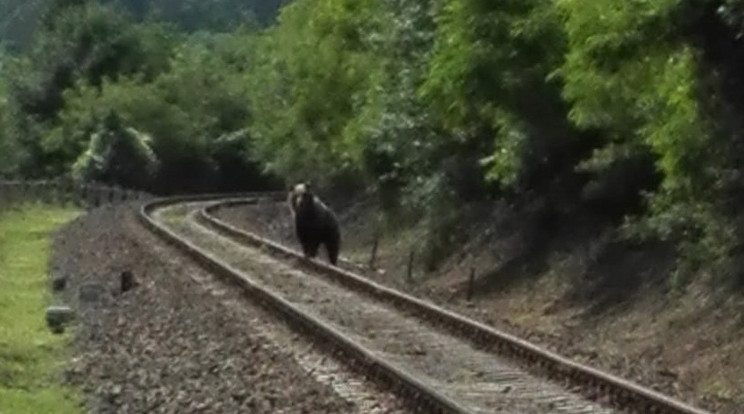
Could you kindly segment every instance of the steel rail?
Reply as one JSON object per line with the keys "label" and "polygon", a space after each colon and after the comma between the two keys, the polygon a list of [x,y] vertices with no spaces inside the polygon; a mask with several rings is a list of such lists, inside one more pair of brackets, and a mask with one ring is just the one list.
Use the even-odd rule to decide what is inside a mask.
{"label": "steel rail", "polygon": [[[284,316],[293,328],[316,337],[334,348],[334,352],[346,360],[352,368],[369,378],[374,378],[394,390],[410,403],[415,404],[413,408],[417,411],[432,413],[470,414],[474,413],[435,390],[412,375],[380,357],[370,350],[323,321],[306,314],[272,290],[258,284],[244,273],[226,263],[210,253],[185,240],[156,220],[151,214],[158,209],[178,204],[203,201],[234,196],[213,194],[164,198],[145,203],[140,208],[139,216],[143,224],[150,230],[171,245],[190,256],[198,263],[210,271],[242,289],[248,296],[252,296],[261,305]],[[255,202],[262,198],[278,199],[286,193],[254,193],[247,196]]]}
{"label": "steel rail", "polygon": [[236,241],[250,245],[264,248],[276,256],[295,259],[300,266],[325,276],[337,283],[393,305],[427,322],[446,329],[451,333],[467,338],[476,346],[527,362],[532,369],[552,379],[565,381],[571,385],[580,387],[582,395],[594,401],[600,401],[614,408],[631,409],[639,413],[672,414],[713,414],[609,373],[579,363],[527,341],[441,307],[435,304],[382,285],[362,276],[317,260],[304,257],[302,253],[250,232],[235,227],[215,217],[212,213],[219,208],[256,204],[255,199],[233,197],[228,200],[218,201],[202,208],[196,217],[202,224]]}

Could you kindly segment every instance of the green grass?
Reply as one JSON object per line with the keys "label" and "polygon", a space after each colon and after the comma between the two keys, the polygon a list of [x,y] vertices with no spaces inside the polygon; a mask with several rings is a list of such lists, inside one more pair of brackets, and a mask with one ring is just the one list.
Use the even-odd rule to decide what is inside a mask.
{"label": "green grass", "polygon": [[26,204],[19,209],[0,211],[0,414],[83,413],[82,399],[76,390],[61,384],[61,370],[69,355],[70,334],[54,335],[47,330],[45,322],[45,308],[49,305],[50,297],[48,286],[48,262],[52,231],[77,216],[78,210],[35,204]]}

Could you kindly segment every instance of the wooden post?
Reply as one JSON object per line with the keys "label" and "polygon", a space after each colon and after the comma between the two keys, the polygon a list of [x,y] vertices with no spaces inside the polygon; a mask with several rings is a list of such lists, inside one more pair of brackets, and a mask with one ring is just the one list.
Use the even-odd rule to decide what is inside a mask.
{"label": "wooden post", "polygon": [[468,285],[467,292],[467,299],[469,302],[472,298],[473,293],[474,289],[475,272],[475,268],[471,266],[471,272],[470,272]]}
{"label": "wooden post", "polygon": [[377,252],[379,241],[379,233],[375,232],[374,240],[372,249],[369,261],[368,267],[373,270],[375,269],[375,264]]}
{"label": "wooden post", "polygon": [[415,251],[411,250],[408,263],[407,278],[408,282],[412,282],[413,278],[413,264]]}

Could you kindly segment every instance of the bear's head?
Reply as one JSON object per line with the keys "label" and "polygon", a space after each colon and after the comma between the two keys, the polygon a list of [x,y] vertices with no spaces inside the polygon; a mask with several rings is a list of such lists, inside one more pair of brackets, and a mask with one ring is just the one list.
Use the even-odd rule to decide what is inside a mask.
{"label": "bear's head", "polygon": [[311,186],[310,183],[300,183],[296,184],[292,190],[292,204],[293,210],[297,212],[302,211],[311,211],[314,207],[314,195],[311,190]]}

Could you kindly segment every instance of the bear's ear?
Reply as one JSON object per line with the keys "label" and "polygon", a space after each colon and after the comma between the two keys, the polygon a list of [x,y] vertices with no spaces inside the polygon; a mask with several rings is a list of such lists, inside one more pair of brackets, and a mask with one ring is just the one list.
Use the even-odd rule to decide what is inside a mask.
{"label": "bear's ear", "polygon": [[308,180],[305,184],[306,189],[310,190],[312,188],[313,184],[312,180]]}

